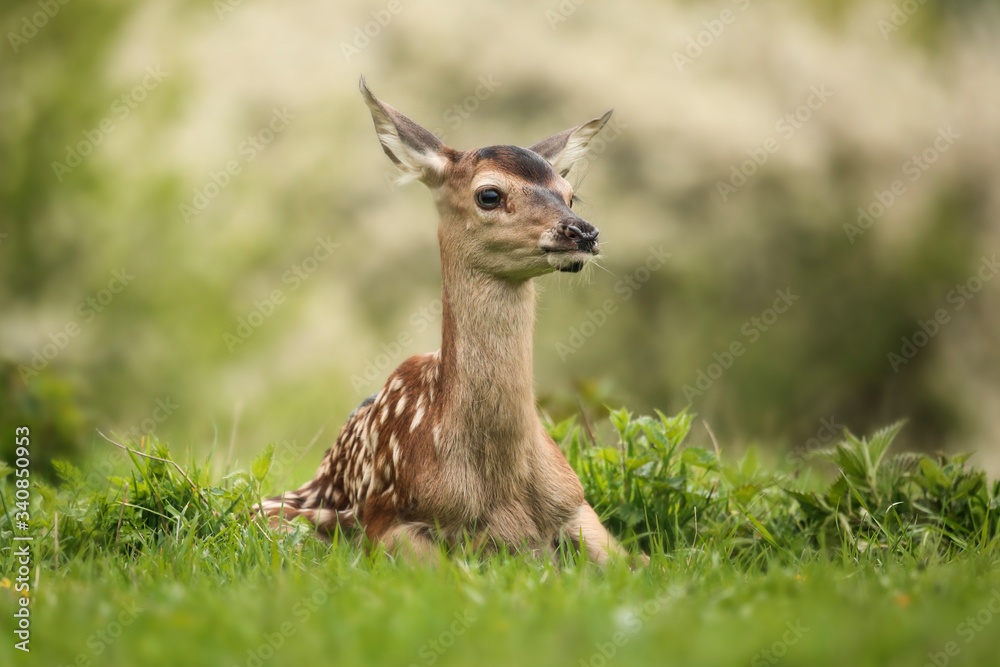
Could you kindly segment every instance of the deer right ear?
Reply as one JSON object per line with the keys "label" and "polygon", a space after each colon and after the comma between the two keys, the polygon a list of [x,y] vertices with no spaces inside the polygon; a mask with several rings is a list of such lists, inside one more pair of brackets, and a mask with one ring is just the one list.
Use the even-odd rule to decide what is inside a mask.
{"label": "deer right ear", "polygon": [[589,144],[593,137],[604,127],[613,112],[610,110],[603,115],[579,126],[564,131],[547,138],[533,145],[529,149],[546,159],[561,176],[565,177],[575,162],[585,155]]}
{"label": "deer right ear", "polygon": [[454,151],[442,143],[436,136],[394,108],[377,99],[368,88],[363,75],[360,80],[360,90],[371,112],[377,135],[384,151],[402,173],[400,181],[419,180],[430,186],[438,185],[443,180],[445,171]]}

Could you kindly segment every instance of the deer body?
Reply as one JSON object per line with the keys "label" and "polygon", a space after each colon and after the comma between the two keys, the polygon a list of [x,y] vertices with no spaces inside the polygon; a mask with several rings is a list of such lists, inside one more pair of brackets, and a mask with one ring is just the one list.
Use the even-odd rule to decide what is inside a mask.
{"label": "deer body", "polygon": [[326,454],[314,479],[298,490],[265,500],[260,509],[267,516],[304,516],[324,531],[360,524],[370,541],[426,554],[435,540],[458,542],[472,535],[477,544],[547,552],[562,538],[584,548],[592,559],[602,563],[613,553],[623,553],[584,499],[582,484],[537,417],[533,388],[532,350],[535,304],[534,277],[554,270],[577,271],[598,250],[596,229],[571,212],[572,188],[563,177],[611,113],[525,149],[502,145],[463,153],[447,147],[416,123],[374,97],[361,82],[383,149],[406,176],[423,181],[432,191],[440,216],[439,237],[442,271],[442,346],[438,352],[410,357],[391,374],[382,389],[357,407]]}

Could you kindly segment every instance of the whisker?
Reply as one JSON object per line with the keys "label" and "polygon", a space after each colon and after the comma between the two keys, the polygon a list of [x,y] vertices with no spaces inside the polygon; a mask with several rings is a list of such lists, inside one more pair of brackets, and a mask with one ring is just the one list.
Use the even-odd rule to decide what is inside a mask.
{"label": "whisker", "polygon": [[619,276],[612,271],[604,266],[599,260],[595,258],[589,263],[604,271],[610,275],[617,278]]}

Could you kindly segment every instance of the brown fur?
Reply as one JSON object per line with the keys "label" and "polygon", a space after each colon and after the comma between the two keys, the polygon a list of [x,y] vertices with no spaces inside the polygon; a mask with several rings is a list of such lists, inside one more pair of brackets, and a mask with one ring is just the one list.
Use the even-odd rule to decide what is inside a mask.
{"label": "brown fur", "polygon": [[[423,181],[432,191],[440,215],[439,236],[443,282],[442,345],[439,352],[410,357],[391,374],[382,389],[350,416],[332,447],[326,453],[316,477],[300,489],[265,501],[260,509],[269,516],[304,516],[326,530],[359,522],[369,540],[426,557],[436,540],[454,543],[471,536],[479,546],[501,545],[546,554],[563,538],[586,550],[593,560],[603,563],[612,553],[623,554],[584,499],[582,485],[555,442],[547,435],[535,410],[532,369],[532,339],[535,305],[534,277],[587,259],[598,247],[583,252],[561,231],[567,224],[596,231],[569,209],[573,188],[552,166],[565,163],[565,150],[578,151],[603,124],[608,115],[535,144],[541,152],[502,145],[463,153],[447,147],[411,120],[375,98],[361,83],[384,149],[405,174]],[[476,204],[475,192],[491,186],[503,192],[503,204],[490,211]]]}

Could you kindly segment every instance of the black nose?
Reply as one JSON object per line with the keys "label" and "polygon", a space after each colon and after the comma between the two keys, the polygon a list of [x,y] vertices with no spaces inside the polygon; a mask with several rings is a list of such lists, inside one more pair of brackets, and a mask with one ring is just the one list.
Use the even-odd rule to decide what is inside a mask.
{"label": "black nose", "polygon": [[565,238],[575,242],[579,250],[584,252],[588,252],[592,251],[596,244],[599,231],[585,220],[579,219],[561,222],[559,226],[559,230]]}

